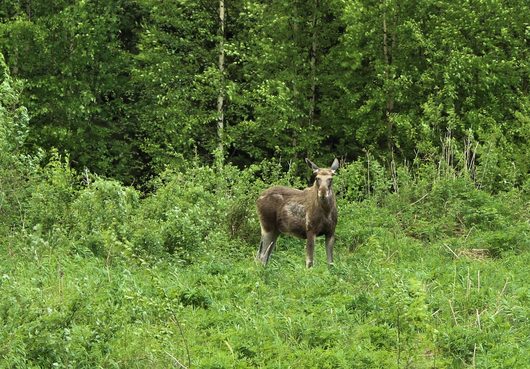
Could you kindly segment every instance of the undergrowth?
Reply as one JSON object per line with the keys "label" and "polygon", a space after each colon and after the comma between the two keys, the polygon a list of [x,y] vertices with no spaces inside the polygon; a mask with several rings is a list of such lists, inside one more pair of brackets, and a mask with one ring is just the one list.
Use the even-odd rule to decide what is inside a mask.
{"label": "undergrowth", "polygon": [[472,178],[463,174],[439,175],[435,168],[419,176],[404,167],[389,176],[384,166],[358,161],[343,167],[335,180],[339,211],[335,266],[327,267],[322,240],[316,250],[316,267],[307,271],[303,261],[303,241],[282,236],[270,264],[265,268],[253,261],[259,240],[259,226],[253,204],[260,191],[274,182],[302,187],[301,181],[278,162],[267,162],[242,170],[228,165],[222,168],[194,166],[185,172],[168,171],[152,182],[149,195],[89,173],[74,173],[57,154],[48,165],[18,177],[11,167],[1,167],[12,176],[6,184],[19,185],[19,191],[3,186],[2,209],[9,210],[0,227],[3,257],[0,261],[0,368],[251,368],[523,368],[530,360],[530,294],[528,290],[530,252],[529,197],[524,188],[493,194],[480,188]]}

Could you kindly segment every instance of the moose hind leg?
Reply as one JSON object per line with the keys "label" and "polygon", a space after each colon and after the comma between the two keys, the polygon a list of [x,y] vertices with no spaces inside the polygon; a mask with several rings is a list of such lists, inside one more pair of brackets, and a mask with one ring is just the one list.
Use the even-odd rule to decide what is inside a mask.
{"label": "moose hind leg", "polygon": [[266,265],[275,246],[278,235],[278,232],[270,231],[268,232],[262,231],[262,234],[260,244],[260,248],[258,254],[258,260],[260,260],[263,265]]}

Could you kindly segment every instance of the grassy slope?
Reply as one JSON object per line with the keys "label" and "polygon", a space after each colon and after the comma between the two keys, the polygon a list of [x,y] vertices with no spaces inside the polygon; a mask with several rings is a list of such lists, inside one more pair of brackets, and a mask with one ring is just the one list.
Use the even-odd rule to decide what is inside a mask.
{"label": "grassy slope", "polygon": [[[530,229],[527,194],[516,190],[492,196],[464,177],[429,180],[402,175],[399,193],[388,194],[384,171],[372,173],[374,192],[365,197],[362,166],[355,164],[340,170],[335,186],[340,194],[335,267],[326,267],[322,240],[317,249],[316,268],[305,270],[303,241],[283,237],[267,269],[254,263],[258,226],[252,204],[265,183],[289,183],[293,180],[282,176],[280,165],[240,171],[230,167],[224,168],[225,177],[216,176],[214,168],[199,167],[186,174],[171,173],[154,183],[154,193],[142,200],[136,191],[116,182],[87,177],[81,187],[68,167],[56,160],[33,180],[20,182],[28,187],[26,192],[13,191],[14,198],[5,197],[4,208],[12,210],[1,221],[0,298],[0,368],[144,368],[193,367],[208,368],[255,367],[290,368],[524,368],[530,360],[529,289]],[[484,248],[488,256],[479,260],[471,250]],[[255,171],[272,178],[258,180]],[[353,201],[364,195],[365,201]]]}
{"label": "grassy slope", "polygon": [[[166,257],[149,263],[123,256],[117,251],[104,257],[81,257],[35,238],[24,250],[15,250],[16,239],[5,243],[6,256],[1,259],[0,311],[3,327],[0,333],[0,367],[78,367],[163,368],[173,367],[370,368],[443,368],[447,367],[524,368],[530,360],[529,292],[528,288],[530,255],[526,242],[518,252],[506,252],[499,258],[480,260],[465,256],[454,258],[458,246],[481,242],[480,233],[439,236],[432,240],[418,239],[417,234],[432,232],[432,225],[427,222],[408,227],[400,223],[402,215],[367,202],[356,205],[342,203],[337,246],[337,264],[331,269],[326,266],[323,245],[317,248],[316,268],[305,270],[303,242],[283,237],[270,265],[264,269],[253,262],[254,245],[241,246],[239,241],[201,246],[205,251],[188,267]],[[233,247],[239,251],[223,257],[222,249]]]}

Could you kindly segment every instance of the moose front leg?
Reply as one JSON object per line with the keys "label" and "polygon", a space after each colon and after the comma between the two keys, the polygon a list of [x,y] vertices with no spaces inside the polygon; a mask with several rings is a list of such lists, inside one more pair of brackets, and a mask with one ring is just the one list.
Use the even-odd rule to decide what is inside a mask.
{"label": "moose front leg", "polygon": [[330,235],[326,235],[325,242],[326,247],[327,261],[329,265],[332,265],[333,263],[333,250],[335,239],[334,235],[332,234]]}
{"label": "moose front leg", "polygon": [[306,267],[310,269],[313,265],[314,255],[314,251],[315,239],[316,237],[314,233],[307,232],[306,255]]}

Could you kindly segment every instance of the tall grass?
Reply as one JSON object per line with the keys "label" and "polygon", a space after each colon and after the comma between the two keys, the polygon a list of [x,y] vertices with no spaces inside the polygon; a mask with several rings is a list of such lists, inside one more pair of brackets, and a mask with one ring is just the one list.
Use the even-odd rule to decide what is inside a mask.
{"label": "tall grass", "polygon": [[69,368],[253,368],[475,368],[524,367],[530,360],[529,292],[527,287],[530,240],[529,198],[524,189],[499,190],[494,194],[476,178],[481,169],[472,163],[471,151],[462,153],[463,165],[457,163],[455,152],[448,149],[441,160],[425,163],[384,165],[369,155],[342,167],[335,181],[339,211],[335,267],[327,268],[323,246],[317,248],[315,269],[304,269],[302,240],[282,237],[267,269],[254,262],[260,231],[253,204],[260,191],[273,183],[302,186],[293,166],[287,172],[281,162],[263,163],[244,170],[227,165],[220,174],[214,167],[195,166],[184,172],[169,171],[152,183],[149,195],[88,173],[75,174],[58,155],[29,181],[12,181],[21,187],[18,197],[4,197],[13,211],[2,222],[2,250],[0,288],[0,368],[46,367]]}

